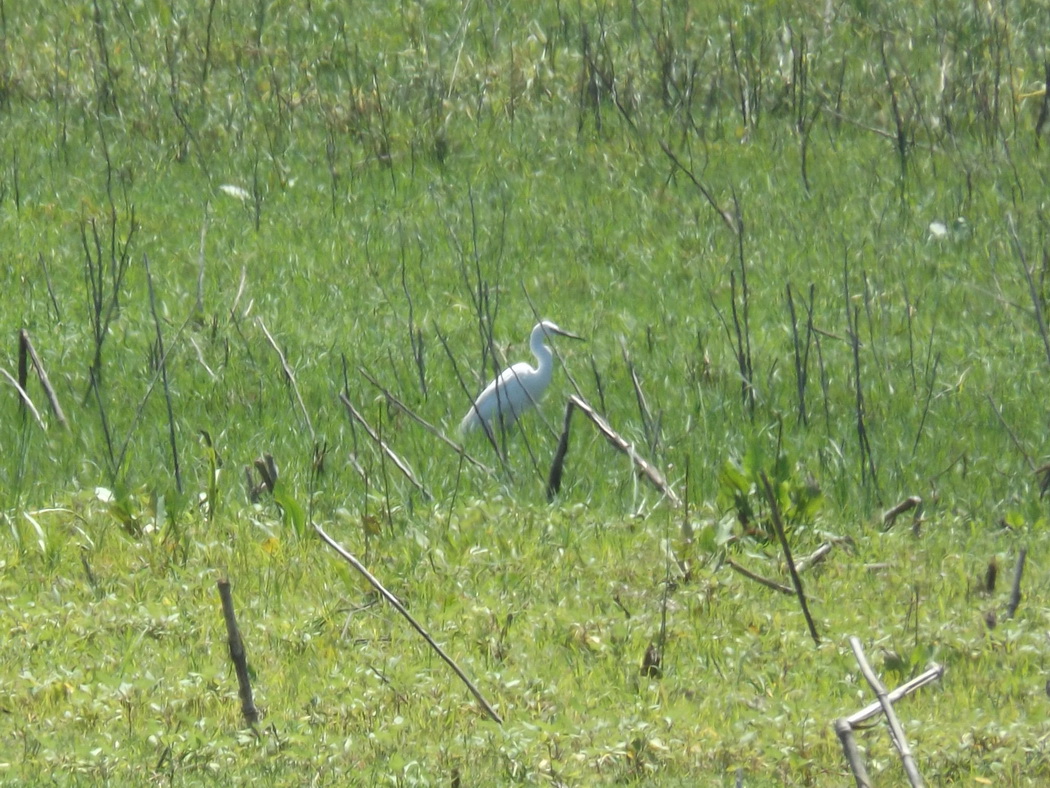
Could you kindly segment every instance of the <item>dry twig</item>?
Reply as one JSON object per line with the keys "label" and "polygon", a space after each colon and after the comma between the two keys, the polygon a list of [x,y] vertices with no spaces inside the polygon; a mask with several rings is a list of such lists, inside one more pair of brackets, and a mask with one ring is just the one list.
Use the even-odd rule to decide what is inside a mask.
{"label": "dry twig", "polygon": [[347,409],[352,418],[362,425],[369,436],[380,448],[415,488],[427,499],[432,499],[432,495],[415,477],[413,472],[406,462],[402,460],[376,432],[356,409],[344,393],[340,393],[339,398]]}
{"label": "dry twig", "polygon": [[277,344],[265,325],[265,324],[260,316],[257,321],[268,341],[278,356],[285,376],[291,386],[303,414],[306,425],[310,433],[312,439],[316,444],[316,437],[310,417],[298,388],[294,373],[284,353]]}
{"label": "dry twig", "polygon": [[7,370],[0,368],[0,374],[16,389],[23,404],[32,414],[41,429],[46,431],[46,427],[37,408],[35,406],[25,389]]}
{"label": "dry twig", "polygon": [[368,581],[371,586],[390,604],[394,607],[425,640],[428,644],[452,669],[465,684],[491,719],[502,725],[502,719],[484,697],[478,689],[455,662],[432,638],[407,610],[397,597],[385,588],[380,582],[361,562],[327,534],[318,524],[312,523],[313,527],[322,540],[334,550]]}
{"label": "dry twig", "polygon": [[[944,675],[945,669],[942,665],[934,663],[925,672],[888,693],[887,697],[890,703],[894,703],[926,685],[938,680]],[[882,705],[880,701],[876,701],[843,719],[853,728],[882,712]]]}
{"label": "dry twig", "polygon": [[811,554],[802,558],[796,564],[796,568],[800,574],[818,563],[822,562],[831,551],[833,546],[830,542],[824,542]]}
{"label": "dry twig", "polygon": [[792,588],[757,574],[737,563],[731,559],[726,559],[726,564],[736,572],[769,588],[783,594],[790,595],[795,592]]}

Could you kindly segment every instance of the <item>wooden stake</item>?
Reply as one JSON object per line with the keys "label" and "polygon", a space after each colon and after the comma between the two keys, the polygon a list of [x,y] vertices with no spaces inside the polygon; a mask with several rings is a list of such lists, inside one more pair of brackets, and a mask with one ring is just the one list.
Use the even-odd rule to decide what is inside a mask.
{"label": "wooden stake", "polygon": [[227,630],[230,656],[237,676],[242,713],[249,725],[253,726],[260,719],[260,714],[253,701],[250,679],[244,647],[236,620],[230,588],[230,582],[226,579],[220,579],[217,584],[222,603],[223,613]]}

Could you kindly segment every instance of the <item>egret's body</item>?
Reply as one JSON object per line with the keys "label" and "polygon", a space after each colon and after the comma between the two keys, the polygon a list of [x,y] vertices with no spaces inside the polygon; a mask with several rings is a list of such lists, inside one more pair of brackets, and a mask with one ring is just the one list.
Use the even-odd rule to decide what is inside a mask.
{"label": "egret's body", "polygon": [[460,424],[460,431],[465,434],[484,425],[491,431],[501,424],[504,428],[513,424],[524,411],[536,405],[543,396],[551,381],[554,363],[552,351],[545,343],[546,338],[552,335],[560,335],[576,339],[582,338],[560,328],[551,321],[543,320],[534,327],[530,336],[530,348],[537,361],[536,368],[525,362],[518,362],[506,369],[481,392]]}

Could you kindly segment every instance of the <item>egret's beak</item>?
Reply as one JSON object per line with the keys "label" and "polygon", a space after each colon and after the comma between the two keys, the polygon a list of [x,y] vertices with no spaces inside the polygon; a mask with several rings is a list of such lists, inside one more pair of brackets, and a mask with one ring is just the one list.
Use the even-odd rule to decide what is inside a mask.
{"label": "egret's beak", "polygon": [[582,341],[587,341],[584,337],[560,328],[556,330],[552,329],[548,329],[549,332],[572,339]]}

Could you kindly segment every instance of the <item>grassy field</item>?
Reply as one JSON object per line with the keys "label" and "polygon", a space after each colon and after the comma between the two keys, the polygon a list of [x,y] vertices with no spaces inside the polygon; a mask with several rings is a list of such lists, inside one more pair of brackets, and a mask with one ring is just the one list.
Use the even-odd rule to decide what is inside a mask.
{"label": "grassy field", "polygon": [[[989,4],[759,3],[270,3],[93,2],[57,4],[0,3],[0,287],[0,784],[549,785],[845,786],[853,780],[830,723],[873,701],[847,640],[855,635],[889,688],[939,663],[945,676],[896,705],[919,770],[931,785],[1041,786],[1050,782],[1047,505],[1041,494],[1050,340],[1048,5],[1008,0]],[[543,316],[589,339],[566,343],[545,406],[493,445],[474,434],[463,457],[411,416],[450,436],[479,388],[508,361],[528,358],[527,332]],[[312,532],[320,524],[384,581],[462,667],[505,721],[495,724],[421,638]],[[668,480],[665,495],[577,413],[560,491],[548,502],[545,487],[568,396],[575,391]],[[812,638],[798,601],[734,572],[731,563],[790,585],[762,476],[767,474],[796,559],[828,543],[827,557],[802,575],[817,636]],[[230,579],[262,721],[249,727],[242,716],[215,582]],[[906,782],[883,722],[856,735],[876,785]],[[1015,615],[1007,609],[1021,551],[1028,551]],[[882,513],[912,495],[921,504],[885,526]],[[263,483],[267,454],[277,467],[276,484]]]}

